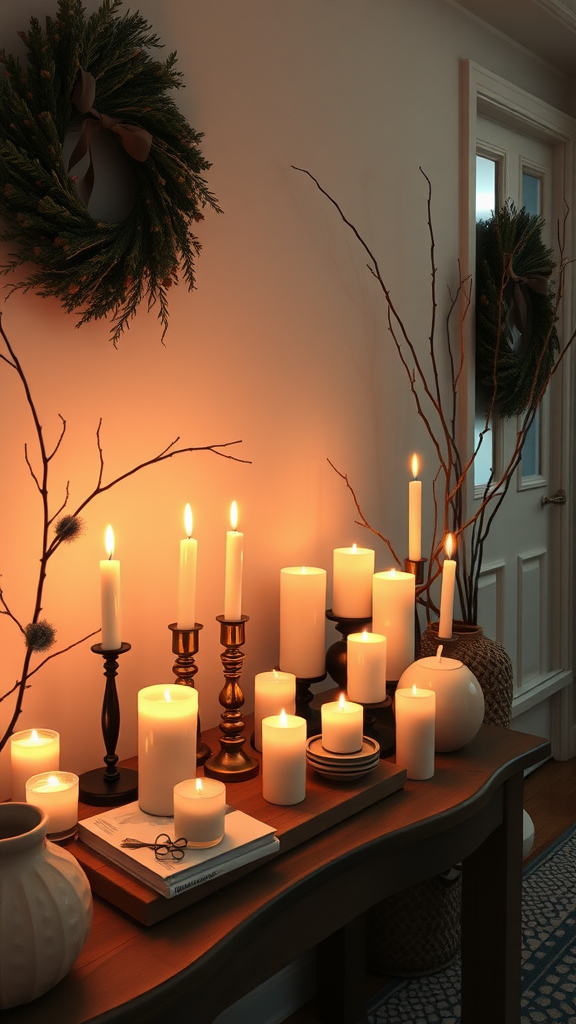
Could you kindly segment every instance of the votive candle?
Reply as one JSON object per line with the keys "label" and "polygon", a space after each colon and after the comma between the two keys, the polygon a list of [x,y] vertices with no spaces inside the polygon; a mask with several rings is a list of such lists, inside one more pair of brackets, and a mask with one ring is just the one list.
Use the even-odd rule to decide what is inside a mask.
{"label": "votive candle", "polygon": [[205,848],[215,846],[223,839],[225,832],[226,787],[222,782],[209,778],[193,778],[178,783],[174,788],[174,838],[186,838],[188,847]]}
{"label": "votive candle", "polygon": [[329,752],[346,754],[360,751],[362,747],[363,733],[363,707],[359,704],[346,700],[343,693],[338,701],[326,703],[321,706],[321,717],[322,747]]}
{"label": "votive candle", "polygon": [[45,729],[26,729],[12,735],[10,748],[11,756],[11,801],[26,801],[26,782],[31,776],[44,772],[58,771],[60,764],[60,740],[59,733],[53,730]]}
{"label": "votive candle", "polygon": [[26,802],[38,807],[48,815],[47,835],[63,836],[71,834],[75,830],[78,820],[79,777],[72,773],[57,771],[36,774],[26,781]]}

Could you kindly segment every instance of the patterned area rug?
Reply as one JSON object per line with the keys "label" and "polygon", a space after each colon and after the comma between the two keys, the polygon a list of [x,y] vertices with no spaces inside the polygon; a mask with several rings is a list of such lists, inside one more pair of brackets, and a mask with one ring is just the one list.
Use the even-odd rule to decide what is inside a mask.
{"label": "patterned area rug", "polygon": [[[551,848],[533,861],[525,871],[523,886],[523,928],[521,1024],[576,1024],[576,826],[572,826]],[[460,965],[456,961],[452,966],[441,972],[421,978],[394,980],[372,1000],[368,1016],[370,1024],[457,1024],[460,1020]]]}

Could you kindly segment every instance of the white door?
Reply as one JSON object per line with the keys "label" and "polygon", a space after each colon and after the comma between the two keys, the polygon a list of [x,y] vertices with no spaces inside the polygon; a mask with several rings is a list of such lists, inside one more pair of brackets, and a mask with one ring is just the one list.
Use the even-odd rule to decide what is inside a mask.
{"label": "white door", "polygon": [[[573,457],[566,383],[560,370],[555,376],[526,442],[522,462],[495,518],[485,546],[479,590],[478,620],[487,634],[504,645],[514,665],[513,727],[552,738],[556,756],[563,756],[559,720],[566,707],[565,696],[571,680],[571,630],[569,626],[569,506],[542,502],[560,491],[569,492],[568,468]],[[541,130],[521,131],[517,118],[502,118],[500,109],[494,108],[495,117],[485,117],[487,105],[478,104],[475,120],[475,161],[469,178],[475,182],[476,205],[484,208],[484,216],[507,199],[545,218],[544,243],[556,249],[556,219],[562,214],[566,173],[559,159],[558,141]],[[492,434],[477,467],[473,500],[477,508],[491,464],[496,473],[508,464],[516,439],[519,422],[494,417]],[[484,423],[480,402],[475,410],[477,430]]]}

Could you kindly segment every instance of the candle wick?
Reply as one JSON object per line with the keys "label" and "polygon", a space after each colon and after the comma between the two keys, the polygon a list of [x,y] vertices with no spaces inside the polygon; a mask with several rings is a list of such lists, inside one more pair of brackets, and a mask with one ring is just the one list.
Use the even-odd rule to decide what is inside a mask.
{"label": "candle wick", "polygon": [[437,660],[438,664],[440,664],[443,650],[443,645],[439,645],[438,649],[437,650]]}

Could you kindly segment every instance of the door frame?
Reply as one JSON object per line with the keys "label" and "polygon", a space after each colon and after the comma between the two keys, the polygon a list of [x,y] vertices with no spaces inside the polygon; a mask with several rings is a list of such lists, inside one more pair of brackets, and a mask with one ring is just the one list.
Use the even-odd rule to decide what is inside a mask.
{"label": "door frame", "polygon": [[[576,137],[576,120],[470,60],[462,60],[460,71],[460,200],[459,237],[460,259],[463,276],[475,276],[475,201],[477,130],[477,115],[487,117],[524,134],[540,139],[553,149],[553,177],[558,184],[553,199],[552,215],[554,222],[563,221],[564,207],[557,197],[563,194],[571,212],[566,248],[569,254],[574,252],[576,214],[574,180],[574,145]],[[514,702],[512,715],[520,714],[541,699],[550,698],[552,753],[558,759],[566,759],[576,754],[576,735],[574,689],[572,674],[576,650],[572,635],[574,596],[572,581],[576,568],[573,538],[575,525],[574,508],[575,489],[572,470],[575,402],[573,378],[574,355],[571,350],[565,358],[558,385],[559,403],[553,403],[567,427],[565,441],[550,468],[551,481],[561,480],[568,496],[567,515],[562,516],[550,555],[550,570],[559,578],[558,597],[550,615],[553,631],[550,641],[561,669],[543,686],[538,695],[523,694]],[[465,450],[470,451],[473,438],[475,389],[473,360],[468,360],[468,373],[464,420]],[[566,282],[561,329],[566,342],[573,321],[571,277],[569,273]],[[466,349],[473,352],[474,301],[466,325]],[[470,508],[474,497],[473,479],[466,496]]]}

